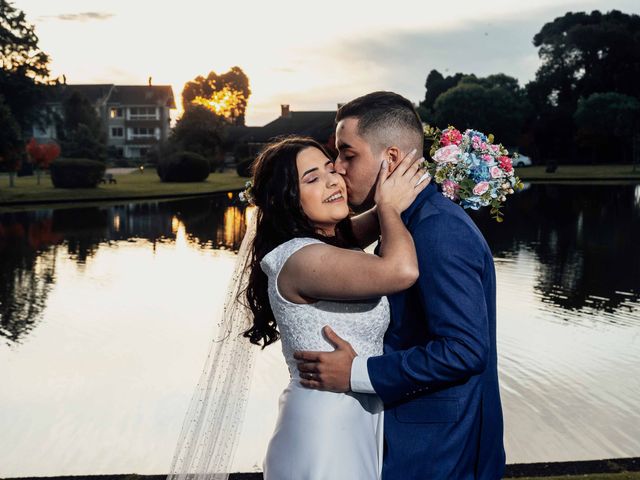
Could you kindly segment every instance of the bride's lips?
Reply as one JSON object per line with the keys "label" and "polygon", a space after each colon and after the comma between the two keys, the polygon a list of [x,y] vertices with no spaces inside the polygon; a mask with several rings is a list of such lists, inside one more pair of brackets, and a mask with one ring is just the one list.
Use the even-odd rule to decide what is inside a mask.
{"label": "bride's lips", "polygon": [[[333,203],[345,201],[345,195],[341,190],[337,190],[323,200],[323,203]],[[331,198],[335,196],[340,194],[340,197],[334,200],[330,201],[328,200]]]}

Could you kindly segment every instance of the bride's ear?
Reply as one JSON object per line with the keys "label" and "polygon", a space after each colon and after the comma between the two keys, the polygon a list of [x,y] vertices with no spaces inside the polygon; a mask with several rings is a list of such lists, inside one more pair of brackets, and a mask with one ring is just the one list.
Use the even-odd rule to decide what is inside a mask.
{"label": "bride's ear", "polygon": [[400,149],[394,146],[391,146],[386,149],[384,156],[388,162],[389,168],[389,173],[393,172],[402,159]]}

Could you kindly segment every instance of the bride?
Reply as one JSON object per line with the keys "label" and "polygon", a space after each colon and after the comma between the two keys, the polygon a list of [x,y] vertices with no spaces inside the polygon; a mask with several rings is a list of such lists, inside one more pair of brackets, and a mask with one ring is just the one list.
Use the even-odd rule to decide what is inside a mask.
{"label": "bride", "polygon": [[376,396],[351,393],[343,394],[305,389],[301,386],[294,350],[332,350],[333,346],[322,335],[322,327],[327,324],[363,355],[381,355],[384,332],[389,322],[389,308],[385,295],[408,289],[418,277],[417,259],[412,239],[399,215],[429,182],[415,186],[420,175],[418,164],[409,157],[390,176],[384,166],[379,173],[375,198],[380,229],[384,241],[378,257],[350,247],[370,243],[371,237],[366,230],[372,218],[356,217],[350,221],[344,180],[334,169],[333,162],[321,146],[309,139],[291,138],[269,145],[255,162],[252,194],[259,209],[247,295],[254,319],[253,326],[245,333],[253,343],[267,345],[280,338],[292,380],[281,396],[279,416],[274,434],[269,444],[264,465],[264,479],[378,479],[382,459],[381,404]]}
{"label": "bride", "polygon": [[[237,290],[249,309],[244,312],[250,322],[243,335],[253,344],[266,346],[280,340],[291,378],[280,398],[279,417],[264,460],[264,480],[379,479],[382,462],[382,404],[376,395],[325,392],[303,388],[293,354],[295,350],[334,350],[334,345],[322,333],[326,324],[362,355],[382,355],[383,337],[389,322],[389,306],[385,295],[408,289],[418,278],[417,260],[413,241],[400,216],[427,184],[414,151],[405,157],[391,174],[385,161],[377,178],[374,209],[351,218],[344,179],[334,170],[333,161],[322,145],[307,137],[286,137],[267,146],[254,162],[251,202],[255,204],[255,236],[250,244],[244,245],[246,259],[238,264],[237,275],[248,274],[246,287]],[[202,477],[209,456],[230,455],[233,449],[224,450],[211,444],[223,442],[232,443],[237,435],[238,417],[226,421],[229,432],[221,436],[222,427],[211,425],[229,416],[225,411],[243,409],[228,387],[226,400],[209,401],[216,368],[209,368],[204,373],[191,405],[181,436],[169,479]],[[379,255],[365,253],[362,248],[377,239],[379,234],[382,238]],[[227,351],[226,356],[239,363],[249,361]],[[205,409],[218,412],[206,418]],[[242,386],[235,392],[242,399]],[[228,309],[234,305],[227,297]],[[227,336],[230,343],[238,340]],[[234,376],[226,372],[226,380]]]}

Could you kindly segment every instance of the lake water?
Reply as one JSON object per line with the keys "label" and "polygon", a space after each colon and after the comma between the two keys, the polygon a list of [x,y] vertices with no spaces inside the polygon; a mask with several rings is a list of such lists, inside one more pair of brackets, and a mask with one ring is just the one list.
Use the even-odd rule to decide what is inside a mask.
{"label": "lake water", "polygon": [[[0,214],[0,477],[129,473],[160,474],[168,471],[183,415],[202,367],[248,213],[232,194],[203,198]],[[498,287],[498,343],[500,376],[505,418],[505,439],[509,463],[576,460],[640,456],[640,185],[533,185],[509,200],[506,223],[496,224],[485,211],[473,215],[495,253]],[[278,343],[260,354],[248,415],[249,421],[238,452],[237,471],[257,470],[275,422],[278,395],[288,380]]]}

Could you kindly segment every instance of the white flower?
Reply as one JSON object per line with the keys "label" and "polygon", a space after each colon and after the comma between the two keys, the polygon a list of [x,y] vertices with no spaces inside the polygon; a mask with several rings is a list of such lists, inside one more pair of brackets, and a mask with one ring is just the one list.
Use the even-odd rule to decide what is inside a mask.
{"label": "white flower", "polygon": [[441,164],[446,163],[457,163],[459,160],[459,156],[461,152],[459,147],[455,145],[448,145],[450,146],[443,147],[439,149],[434,153],[433,158],[436,162]]}

